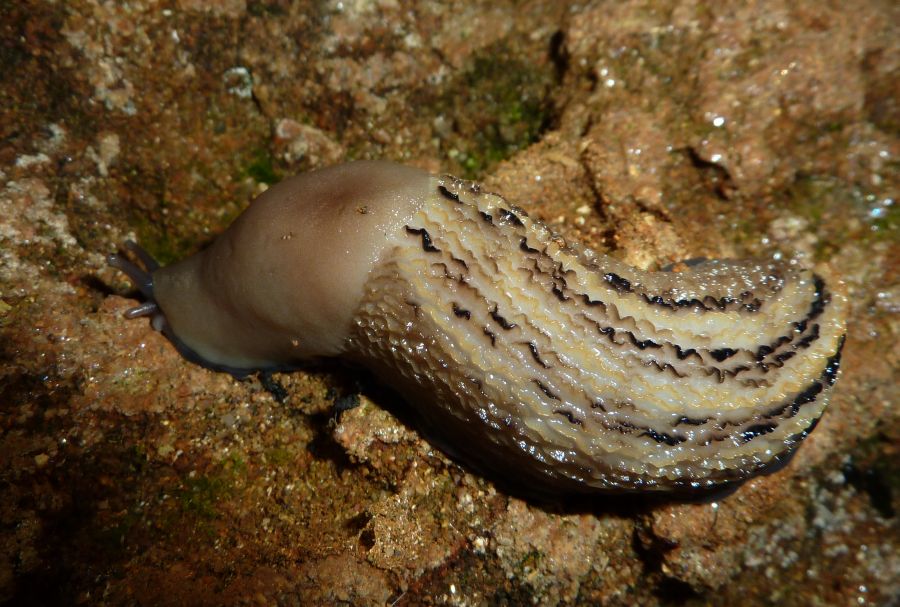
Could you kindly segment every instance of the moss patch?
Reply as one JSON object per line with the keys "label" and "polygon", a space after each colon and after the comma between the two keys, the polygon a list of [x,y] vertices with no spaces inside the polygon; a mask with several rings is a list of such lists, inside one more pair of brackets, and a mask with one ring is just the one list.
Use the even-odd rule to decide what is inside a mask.
{"label": "moss patch", "polygon": [[265,150],[257,150],[253,155],[245,171],[246,175],[258,182],[270,185],[278,182],[280,179],[274,168],[271,154]]}
{"label": "moss patch", "polygon": [[192,476],[184,480],[181,487],[175,494],[181,509],[183,513],[201,520],[214,520],[220,517],[218,505],[219,501],[233,494],[237,480],[246,473],[246,463],[238,456],[232,456],[208,474]]}
{"label": "moss patch", "polygon": [[455,165],[462,174],[469,178],[478,178],[498,163],[537,141],[552,120],[552,105],[549,94],[555,78],[552,62],[534,63],[520,57],[505,43],[498,43],[483,50],[472,58],[466,68],[443,88],[432,102],[436,135],[441,141],[442,152],[448,157],[450,166]]}
{"label": "moss patch", "polygon": [[786,192],[787,206],[792,212],[808,221],[810,230],[819,235],[818,244],[815,254],[817,260],[827,260],[835,250],[848,240],[855,240],[863,244],[897,238],[900,215],[896,202],[887,205],[883,198],[830,176],[824,175],[800,175]]}

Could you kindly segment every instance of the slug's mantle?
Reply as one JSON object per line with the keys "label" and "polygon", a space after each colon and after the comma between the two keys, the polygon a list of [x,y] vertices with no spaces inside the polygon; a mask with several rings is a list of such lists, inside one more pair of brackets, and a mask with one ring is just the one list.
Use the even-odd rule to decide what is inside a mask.
{"label": "slug's mantle", "polygon": [[537,489],[570,491],[702,488],[747,477],[787,457],[819,421],[839,368],[847,302],[837,282],[783,263],[709,260],[681,272],[646,273],[563,240],[499,196],[483,191],[477,184],[385,162],[357,162],[296,176],[269,189],[205,251],[163,269],[135,246],[144,269],[114,255],[109,263],[127,272],[149,300],[127,315],[147,315],[192,360],[240,375],[256,370],[290,369],[314,358],[341,357],[365,366],[407,398],[443,447],[478,467],[510,471]]}

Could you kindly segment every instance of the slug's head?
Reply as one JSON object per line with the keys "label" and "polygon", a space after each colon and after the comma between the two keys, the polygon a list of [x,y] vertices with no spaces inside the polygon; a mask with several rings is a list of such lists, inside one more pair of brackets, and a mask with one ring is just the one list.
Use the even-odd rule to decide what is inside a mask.
{"label": "slug's head", "polygon": [[206,250],[164,268],[132,241],[125,245],[138,264],[118,255],[109,256],[109,264],[127,274],[148,301],[126,313],[129,318],[150,315],[154,328],[163,332],[189,360],[242,377],[255,370],[289,370],[308,360],[342,355],[370,271],[406,236],[402,227],[436,189],[436,179],[421,170],[385,162],[366,161],[326,168],[287,179],[267,190]]}
{"label": "slug's head", "polygon": [[206,359],[184,343],[172,330],[155,296],[153,274],[160,269],[160,264],[144,249],[133,241],[127,240],[124,245],[126,250],[132,254],[137,263],[120,254],[111,254],[106,257],[108,265],[126,274],[134,286],[146,300],[139,305],[129,309],[124,313],[127,319],[149,317],[153,328],[163,334],[185,358],[203,366],[230,373],[239,378],[246,377],[248,370],[232,368],[226,365],[220,365]]}

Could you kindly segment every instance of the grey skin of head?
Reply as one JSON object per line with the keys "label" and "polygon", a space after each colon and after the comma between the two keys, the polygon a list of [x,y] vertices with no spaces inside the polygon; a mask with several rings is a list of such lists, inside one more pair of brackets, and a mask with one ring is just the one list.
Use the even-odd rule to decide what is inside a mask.
{"label": "grey skin of head", "polygon": [[286,368],[316,358],[340,355],[370,272],[401,235],[402,228],[436,186],[433,176],[417,169],[386,162],[364,161],[318,170],[288,179],[267,190],[205,251],[152,273],[153,294],[168,326],[166,330],[207,365],[234,370]]}

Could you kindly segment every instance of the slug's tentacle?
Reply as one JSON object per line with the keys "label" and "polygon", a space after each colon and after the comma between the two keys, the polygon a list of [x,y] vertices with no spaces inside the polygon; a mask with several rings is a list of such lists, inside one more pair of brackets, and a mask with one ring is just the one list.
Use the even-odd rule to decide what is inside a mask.
{"label": "slug's tentacle", "polygon": [[155,258],[151,255],[142,247],[132,240],[125,240],[125,247],[139,259],[148,273],[152,275],[153,272],[160,268],[160,265]]}
{"label": "slug's tentacle", "polygon": [[133,241],[127,240],[124,247],[136,256],[143,266],[138,266],[122,255],[116,254],[110,254],[107,258],[107,264],[121,271],[127,275],[132,282],[134,287],[138,289],[146,299],[153,300],[154,296],[152,273],[159,268],[158,262],[145,250]]}
{"label": "slug's tentacle", "polygon": [[132,319],[148,316],[153,316],[159,312],[159,308],[155,301],[148,301],[136,307],[131,308],[125,312],[125,318]]}
{"label": "slug's tentacle", "polygon": [[160,310],[154,294],[153,272],[159,269],[160,265],[148,252],[133,241],[127,240],[124,247],[137,258],[141,265],[137,265],[121,254],[111,254],[106,257],[108,265],[121,271],[130,279],[133,285],[143,296],[147,301],[138,306],[131,308],[125,312],[125,317],[129,319],[148,316],[152,317],[151,322],[155,330],[162,331],[165,322],[163,314]]}
{"label": "slug's tentacle", "polygon": [[372,370],[415,405],[427,425],[424,431],[449,451],[478,466],[521,478],[545,490],[618,490],[704,488],[746,478],[786,459],[820,419],[839,369],[847,302],[839,281],[830,279],[826,268],[815,272],[776,262],[693,259],[682,263],[683,271],[645,272],[565,241],[501,197],[484,191],[478,184],[382,162],[360,162],[297,176],[266,191],[209,249],[164,269],[133,242],[125,245],[143,267],[113,255],[108,263],[126,273],[149,301],[125,314],[129,317],[148,316],[188,359],[240,377],[257,370],[288,370],[312,359],[341,356]]}

